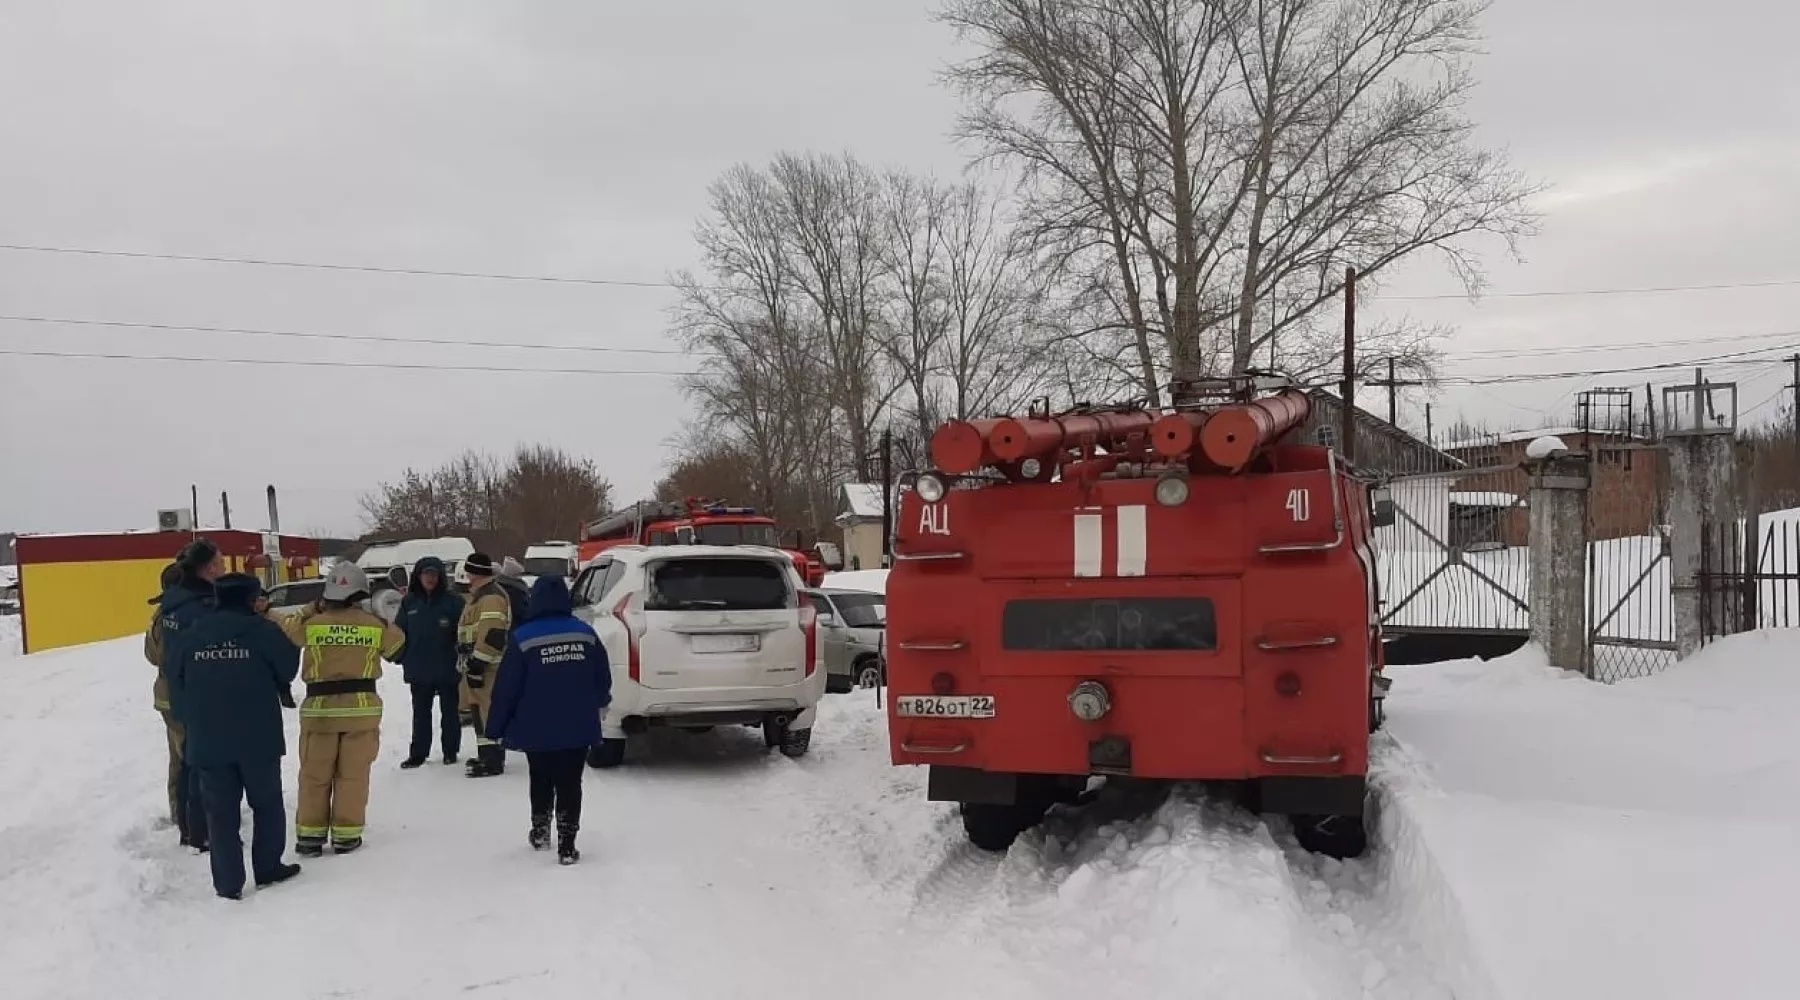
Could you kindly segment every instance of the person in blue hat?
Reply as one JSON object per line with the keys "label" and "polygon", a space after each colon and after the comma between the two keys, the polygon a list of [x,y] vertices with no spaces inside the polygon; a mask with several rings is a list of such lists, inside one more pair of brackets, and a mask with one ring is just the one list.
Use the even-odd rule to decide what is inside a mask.
{"label": "person in blue hat", "polygon": [[187,731],[184,754],[187,765],[197,774],[210,842],[211,873],[216,894],[229,900],[241,899],[246,879],[241,832],[241,805],[247,800],[252,812],[251,872],[259,889],[289,880],[300,872],[300,865],[284,863],[286,828],[280,766],[286,750],[282,713],[285,697],[299,670],[300,651],[277,624],[256,611],[263,588],[255,576],[233,572],[215,579],[213,607],[186,629],[168,668],[171,705]]}
{"label": "person in blue hat", "polygon": [[552,816],[556,824],[558,861],[565,865],[575,864],[580,858],[576,843],[582,812],[582,779],[587,749],[601,741],[600,718],[611,700],[611,670],[606,650],[591,626],[573,616],[571,592],[561,576],[542,576],[533,585],[526,618],[508,639],[484,731],[492,739],[526,754],[530,773],[530,845],[537,850],[549,850]]}

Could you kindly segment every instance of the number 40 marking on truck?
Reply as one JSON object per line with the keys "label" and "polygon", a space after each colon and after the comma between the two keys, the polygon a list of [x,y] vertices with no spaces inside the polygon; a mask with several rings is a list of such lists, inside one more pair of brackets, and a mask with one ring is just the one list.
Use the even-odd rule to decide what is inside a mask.
{"label": "number 40 marking on truck", "polygon": [[1310,520],[1310,489],[1296,488],[1288,491],[1285,508],[1291,514],[1293,522],[1304,522]]}

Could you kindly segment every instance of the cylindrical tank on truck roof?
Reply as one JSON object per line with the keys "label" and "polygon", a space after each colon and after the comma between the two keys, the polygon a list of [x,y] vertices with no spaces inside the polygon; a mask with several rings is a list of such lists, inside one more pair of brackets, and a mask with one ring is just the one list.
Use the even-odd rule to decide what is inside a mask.
{"label": "cylindrical tank on truck roof", "polygon": [[1262,450],[1305,421],[1311,415],[1311,398],[1299,389],[1289,389],[1253,402],[1220,408],[1211,414],[1199,431],[1200,448],[1208,460],[1226,469],[1236,471],[1242,469]]}
{"label": "cylindrical tank on truck roof", "polygon": [[988,445],[994,455],[1002,461],[1013,462],[1047,455],[1062,450],[1094,445],[1113,451],[1123,447],[1134,434],[1148,434],[1154,421],[1150,413],[1142,411],[1088,413],[1049,418],[1006,419],[998,421],[988,436]]}

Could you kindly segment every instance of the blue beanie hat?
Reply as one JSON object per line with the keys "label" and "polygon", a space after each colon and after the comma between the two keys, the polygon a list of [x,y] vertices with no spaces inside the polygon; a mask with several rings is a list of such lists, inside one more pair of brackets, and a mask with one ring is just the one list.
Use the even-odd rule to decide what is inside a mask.
{"label": "blue beanie hat", "polygon": [[217,606],[221,608],[250,608],[263,593],[261,581],[253,575],[241,573],[231,573],[222,576],[216,580],[214,586]]}

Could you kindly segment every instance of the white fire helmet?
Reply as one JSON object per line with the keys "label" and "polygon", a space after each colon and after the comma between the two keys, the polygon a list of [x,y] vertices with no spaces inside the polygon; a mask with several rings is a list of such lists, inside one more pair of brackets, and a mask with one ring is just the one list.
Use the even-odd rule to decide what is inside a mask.
{"label": "white fire helmet", "polygon": [[350,601],[368,593],[369,585],[367,576],[363,569],[352,562],[340,562],[332,568],[323,589],[323,599],[335,601]]}

